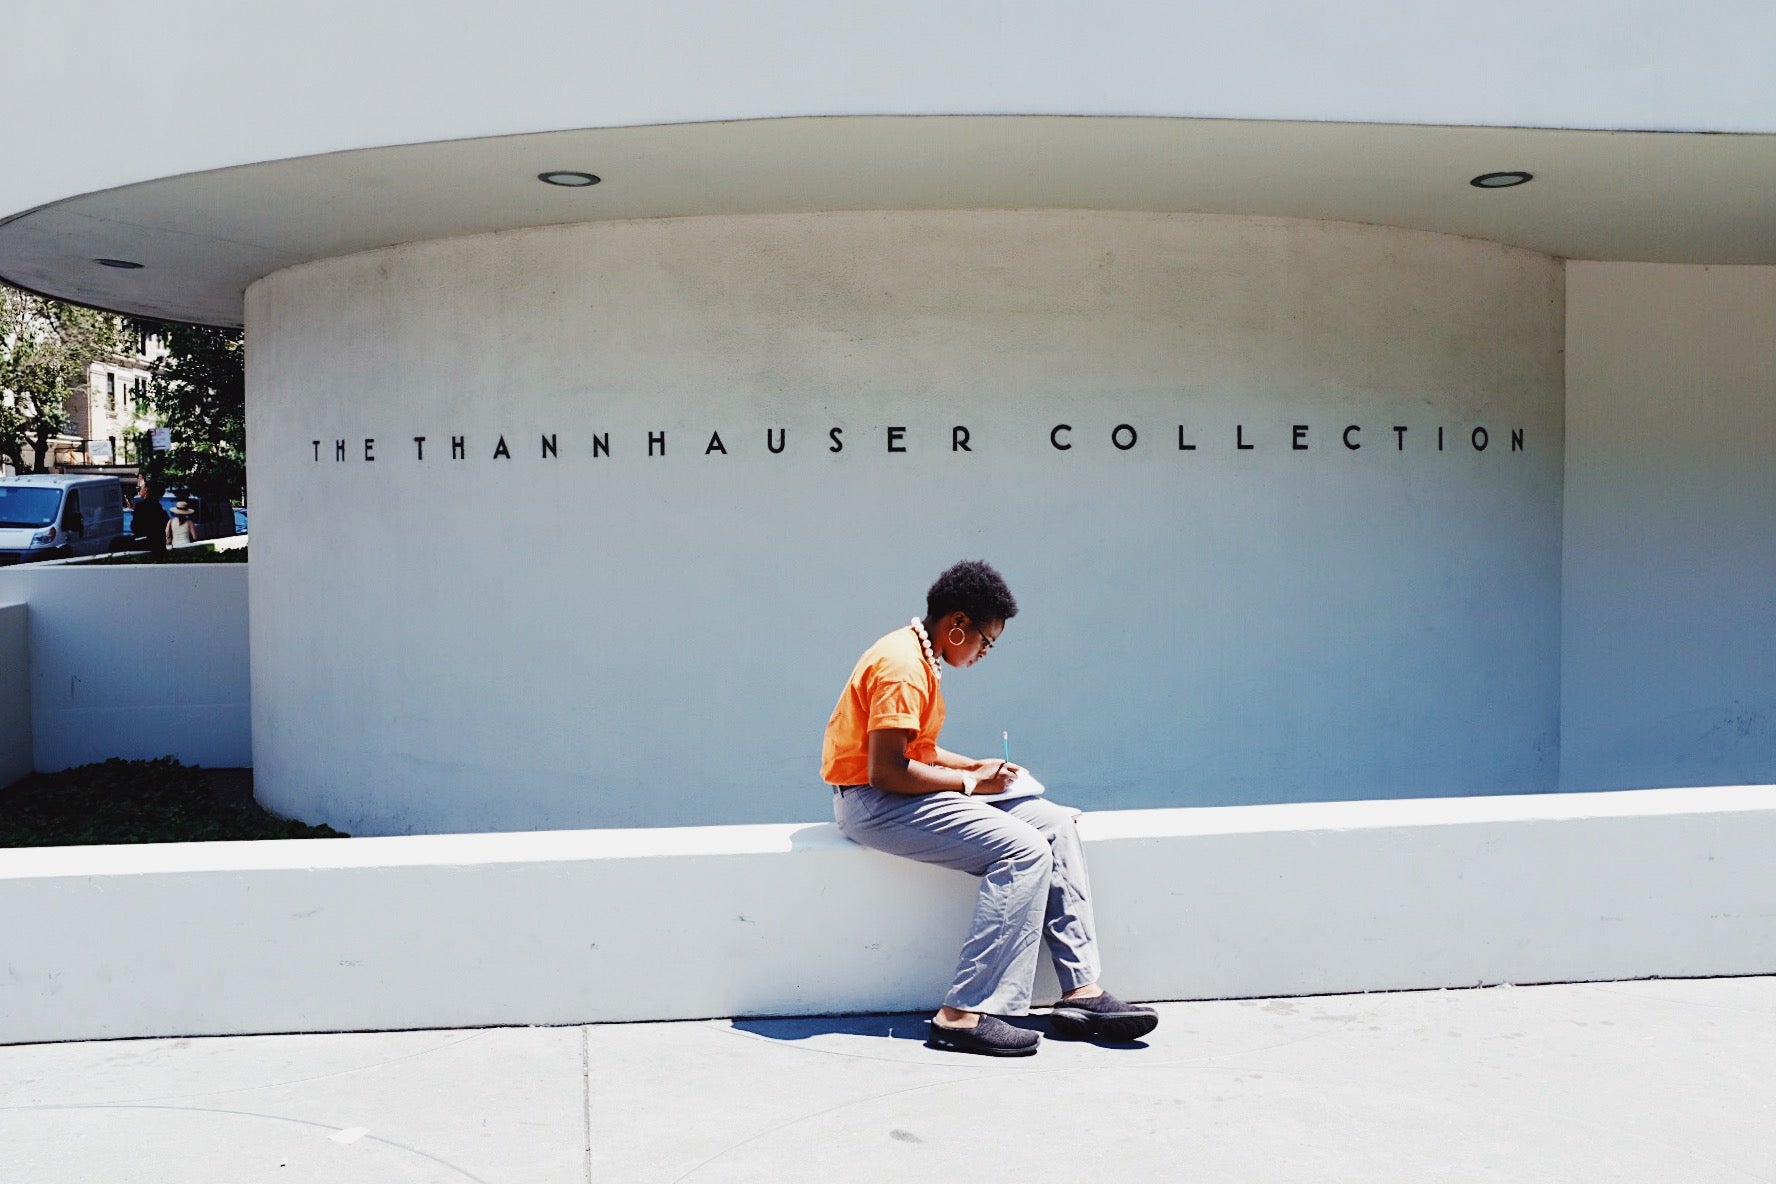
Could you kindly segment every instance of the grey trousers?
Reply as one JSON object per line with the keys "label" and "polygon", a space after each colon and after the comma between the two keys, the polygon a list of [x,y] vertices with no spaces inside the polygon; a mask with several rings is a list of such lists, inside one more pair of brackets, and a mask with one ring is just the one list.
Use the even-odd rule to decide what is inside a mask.
{"label": "grey trousers", "polygon": [[903,796],[860,785],[834,791],[834,816],[844,835],[863,846],[982,877],[970,928],[945,1005],[959,1009],[1005,1015],[1028,1013],[1037,963],[1039,933],[1046,942],[1063,992],[1097,981],[1100,971],[1086,866],[1072,810],[1039,797],[1017,799],[999,806],[990,799],[947,792]]}

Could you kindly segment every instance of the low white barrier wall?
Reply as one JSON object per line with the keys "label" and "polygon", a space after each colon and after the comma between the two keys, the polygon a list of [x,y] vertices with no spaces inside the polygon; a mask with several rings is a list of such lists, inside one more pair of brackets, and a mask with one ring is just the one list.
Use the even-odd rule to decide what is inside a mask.
{"label": "low white barrier wall", "polygon": [[153,758],[171,755],[186,763],[214,767],[242,767],[252,765],[249,696],[247,565],[94,564],[77,561],[21,565],[0,569],[0,601],[22,601],[29,609],[30,708],[35,770],[47,773],[112,757]]}
{"label": "low white barrier wall", "polygon": [[[0,851],[0,1043],[135,1036],[448,1027],[918,1009],[939,1001],[964,931],[976,883],[970,877],[873,853],[846,842],[830,824]],[[1083,817],[1110,987],[1136,999],[1239,997],[1531,982],[1776,972],[1776,786],[1120,812]]]}
{"label": "low white barrier wall", "polygon": [[33,772],[32,731],[30,709],[28,643],[28,609],[23,603],[0,603],[0,789]]}

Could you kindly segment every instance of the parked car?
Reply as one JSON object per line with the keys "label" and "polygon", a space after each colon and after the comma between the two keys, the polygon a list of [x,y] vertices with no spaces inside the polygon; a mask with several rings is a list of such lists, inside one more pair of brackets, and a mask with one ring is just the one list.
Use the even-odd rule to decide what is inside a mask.
{"label": "parked car", "polygon": [[118,539],[127,537],[120,486],[116,478],[44,474],[29,474],[0,479],[0,565],[101,553],[112,550]]}

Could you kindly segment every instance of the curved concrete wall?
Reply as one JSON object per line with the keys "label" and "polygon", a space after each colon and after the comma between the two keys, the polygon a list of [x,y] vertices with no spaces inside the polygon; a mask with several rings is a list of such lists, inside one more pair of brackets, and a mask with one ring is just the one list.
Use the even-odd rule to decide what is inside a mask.
{"label": "curved concrete wall", "polygon": [[[737,6],[712,0],[655,5],[516,0],[494,7],[455,0],[426,7],[319,0],[299,10],[285,5],[219,8],[206,0],[172,0],[145,10],[77,0],[65,4],[14,6],[0,53],[0,71],[19,92],[56,95],[55,119],[15,120],[7,129],[7,168],[0,171],[0,217],[84,192],[182,173],[355,148],[548,130],[808,115],[883,114],[1114,114],[1498,126],[1776,132],[1768,87],[1768,45],[1776,41],[1776,9],[1729,0],[1638,6],[1631,20],[1611,0],[1498,0],[1483,7],[1446,1],[1403,8],[1383,0],[1312,6],[1281,0],[1163,5],[1107,0],[1084,17],[1076,4],[1035,0],[1010,9],[919,0],[864,0],[840,5],[794,0]],[[96,28],[117,56],[91,51],[87,85],[68,86],[68,47],[91,44]],[[129,104],[129,127],[119,127],[119,101]]]}
{"label": "curved concrete wall", "polygon": [[1094,808],[1553,789],[1557,776],[1562,290],[1557,261],[1470,240],[1347,225],[1196,216],[960,212],[691,219],[573,226],[408,246],[274,273],[249,291],[249,437],[257,545],[250,589],[257,791],[274,809],[362,833],[817,819],[829,808],[816,772],[820,730],[856,653],[918,610],[931,577],[954,559],[984,554],[1005,570],[1025,609],[988,663],[949,678],[949,747],[991,755],[1009,729],[1014,753],[1070,800]]}

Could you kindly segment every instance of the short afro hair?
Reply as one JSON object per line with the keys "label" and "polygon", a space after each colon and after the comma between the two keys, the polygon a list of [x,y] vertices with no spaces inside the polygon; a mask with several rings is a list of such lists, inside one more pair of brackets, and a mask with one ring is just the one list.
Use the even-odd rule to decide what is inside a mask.
{"label": "short afro hair", "polygon": [[976,625],[993,621],[1007,621],[1017,614],[1017,604],[1003,577],[983,560],[960,561],[942,573],[927,591],[927,619],[934,620],[955,611],[963,611]]}

